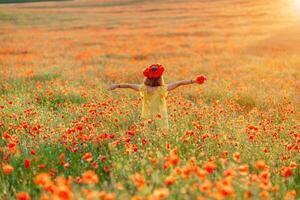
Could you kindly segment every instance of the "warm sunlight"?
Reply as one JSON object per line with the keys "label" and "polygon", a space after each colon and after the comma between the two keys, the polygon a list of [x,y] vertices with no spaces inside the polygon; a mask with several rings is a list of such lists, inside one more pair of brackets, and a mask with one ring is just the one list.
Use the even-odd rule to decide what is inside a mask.
{"label": "warm sunlight", "polygon": [[295,5],[299,10],[300,8],[300,0],[295,0]]}
{"label": "warm sunlight", "polygon": [[300,0],[0,0],[0,200],[28,200],[41,199],[68,200],[77,199],[120,200],[228,199],[265,200],[269,199],[300,200],[300,132],[299,113],[300,55]]}

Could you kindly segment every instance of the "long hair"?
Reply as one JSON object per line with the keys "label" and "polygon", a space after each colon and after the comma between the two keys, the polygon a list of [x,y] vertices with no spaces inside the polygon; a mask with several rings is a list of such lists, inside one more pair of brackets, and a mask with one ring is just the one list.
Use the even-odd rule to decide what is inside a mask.
{"label": "long hair", "polygon": [[162,76],[158,77],[160,78],[150,78],[146,77],[144,80],[144,84],[147,86],[154,87],[163,86],[164,84],[164,80]]}

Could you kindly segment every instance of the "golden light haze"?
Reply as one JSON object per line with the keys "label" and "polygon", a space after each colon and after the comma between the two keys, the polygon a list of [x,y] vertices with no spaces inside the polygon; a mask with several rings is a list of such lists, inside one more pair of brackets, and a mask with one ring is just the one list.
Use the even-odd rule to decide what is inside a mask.
{"label": "golden light haze", "polygon": [[[111,199],[151,200],[166,199],[286,199],[293,200],[300,199],[299,188],[300,126],[299,122],[300,96],[300,13],[295,0],[77,0],[75,1],[45,2],[18,4],[0,4],[0,199]],[[141,120],[141,95],[137,92],[123,89],[108,91],[108,86],[113,83],[143,83],[143,69],[153,63],[160,63],[165,66],[164,81],[169,83],[184,79],[190,80],[203,73],[208,79],[204,84],[183,86],[169,92],[166,100],[170,127],[168,133],[155,129],[152,119]]]}

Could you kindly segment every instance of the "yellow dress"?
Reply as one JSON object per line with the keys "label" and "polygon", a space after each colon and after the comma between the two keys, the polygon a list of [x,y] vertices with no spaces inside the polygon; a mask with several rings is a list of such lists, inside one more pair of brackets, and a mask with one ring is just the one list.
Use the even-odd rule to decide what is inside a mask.
{"label": "yellow dress", "polygon": [[142,112],[141,117],[145,119],[150,119],[154,120],[155,124],[158,128],[167,129],[169,128],[168,120],[168,116],[166,102],[166,98],[168,94],[167,85],[159,86],[153,91],[147,91],[147,86],[143,84],[140,87],[140,94],[142,98]]}

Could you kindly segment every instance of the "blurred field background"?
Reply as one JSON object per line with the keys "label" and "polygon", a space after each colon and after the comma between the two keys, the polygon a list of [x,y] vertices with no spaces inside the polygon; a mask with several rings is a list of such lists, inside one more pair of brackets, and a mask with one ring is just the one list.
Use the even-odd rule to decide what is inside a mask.
{"label": "blurred field background", "polygon": [[[248,198],[257,199],[299,199],[300,181],[299,166],[299,113],[300,23],[300,3],[295,0],[214,0],[186,0],[75,0],[77,1],[42,2],[18,4],[0,4],[0,132],[2,136],[0,143],[1,166],[10,165],[15,168],[10,174],[0,173],[0,199],[15,199],[19,192],[27,192],[32,199],[47,198],[62,198],[59,190],[63,190],[65,199],[105,198],[128,199],[132,198],[173,199],[221,199],[225,198],[242,199]],[[167,70],[165,77],[166,83],[182,79],[191,79],[197,74],[206,74],[209,81],[204,85],[189,86],[170,93],[168,100],[171,128],[167,136],[145,130],[139,118],[141,102],[138,94],[124,90],[109,92],[105,90],[110,83],[142,83],[142,71],[144,67],[157,62],[165,65]],[[42,172],[50,173],[53,179],[48,183],[56,189],[48,190],[35,183],[35,177]],[[78,181],[86,170],[94,170],[99,180],[93,185]],[[216,165],[214,172],[206,171],[205,178],[198,175],[207,163]],[[172,166],[164,167],[170,155],[176,154],[180,162]],[[261,172],[255,168],[255,163],[263,160],[268,167]],[[58,176],[66,178],[71,175],[74,179],[71,184],[66,180],[60,182],[56,180]],[[293,174],[285,177],[282,171],[289,165]],[[188,178],[177,171],[191,167]],[[93,156],[92,161],[85,161],[82,156],[90,152]],[[165,179],[170,176],[177,181],[166,186]],[[136,178],[144,180],[141,188],[136,187]],[[224,170],[233,169],[233,175],[224,176]],[[231,158],[234,153],[240,153],[240,161]],[[30,160],[30,167],[24,168],[24,159]],[[261,181],[261,173],[267,173],[267,178]],[[40,164],[45,164],[45,168],[39,169]],[[203,185],[209,187],[205,191]],[[252,177],[257,174],[257,180]],[[224,151],[228,153],[224,158]]]}

